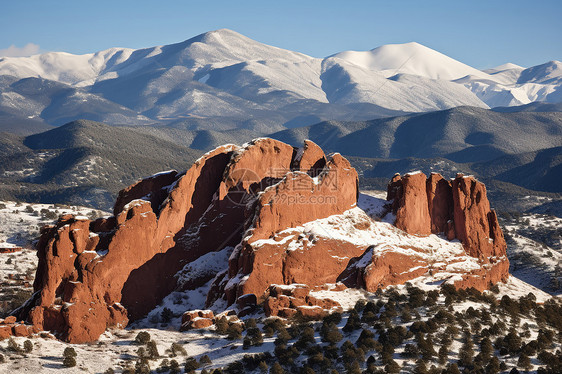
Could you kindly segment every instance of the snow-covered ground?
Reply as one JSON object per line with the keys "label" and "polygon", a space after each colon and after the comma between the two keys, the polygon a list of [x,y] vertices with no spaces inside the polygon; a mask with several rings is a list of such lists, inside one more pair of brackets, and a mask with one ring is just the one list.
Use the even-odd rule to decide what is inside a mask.
{"label": "snow-covered ground", "polygon": [[[230,363],[241,360],[245,355],[269,351],[274,356],[274,337],[264,337],[264,345],[243,349],[242,340],[228,340],[223,336],[217,334],[214,327],[206,329],[179,332],[173,323],[168,326],[162,325],[158,328],[128,328],[124,330],[109,330],[101,336],[97,343],[71,345],[52,339],[41,337],[33,338],[33,352],[22,355],[7,351],[8,341],[0,341],[0,350],[7,357],[7,362],[0,366],[1,372],[33,373],[37,372],[70,373],[78,372],[93,373],[102,373],[111,368],[118,372],[127,367],[133,367],[138,357],[137,351],[139,347],[134,340],[139,331],[147,331],[156,343],[161,357],[149,362],[153,371],[160,366],[164,359],[175,359],[182,367],[187,357],[192,357],[199,361],[204,355],[208,355],[212,363],[199,369],[211,369],[226,366]],[[352,309],[359,300],[378,302],[388,302],[389,291],[394,290],[403,295],[407,295],[409,286],[422,286],[424,291],[437,290],[439,286],[421,277],[405,285],[389,287],[384,294],[377,295],[360,290],[328,291],[313,291],[314,296],[330,297],[340,302],[346,311]],[[506,294],[514,298],[534,292],[538,302],[542,302],[548,295],[512,277],[506,285],[500,286],[500,292],[494,296],[499,299]],[[435,309],[445,305],[445,298],[442,294],[434,307],[424,306],[412,309],[412,321],[403,321],[400,315],[392,319],[393,325],[409,328],[414,321],[426,321],[435,313]],[[506,315],[491,313],[491,323],[500,321],[510,324],[523,334],[525,323],[529,328],[529,334],[525,340],[536,339],[539,327],[531,317],[520,316],[519,320],[510,320]],[[416,361],[402,356],[407,343],[414,343],[412,336],[395,349],[393,358],[404,369],[400,372],[410,372]],[[453,313],[463,312],[471,307],[477,310],[488,310],[487,304],[475,301],[467,300],[453,303],[449,311]],[[346,325],[349,314],[344,312],[342,321],[337,325],[344,338],[336,345],[340,347],[348,340],[354,343],[359,337],[361,329],[346,333],[341,330]],[[77,368],[64,368],[62,364],[62,353],[69,345],[77,351]],[[454,338],[448,354],[448,362],[456,362],[462,343],[462,334],[458,333]],[[172,343],[179,344],[186,350],[187,356],[168,357]],[[517,357],[506,356],[502,358],[510,368],[517,365]],[[442,325],[434,335],[435,351],[439,347],[437,337],[445,331],[446,324]],[[316,343],[320,344],[320,322],[314,323]],[[263,328],[264,316],[262,312],[251,316],[257,318],[259,328]],[[363,328],[376,332],[372,324],[362,324]],[[295,362],[303,364],[306,360],[306,356],[302,354]],[[16,342],[22,347],[25,338],[15,338]],[[552,350],[560,347],[560,343],[553,343]],[[533,360],[533,369],[538,368],[538,361]],[[374,352],[367,352],[366,358],[371,354],[378,355]],[[289,344],[296,342],[295,338],[290,340]],[[478,352],[477,343],[474,349]]]}
{"label": "snow-covered ground", "polygon": [[5,247],[30,247],[31,242],[38,237],[40,228],[45,225],[54,223],[59,215],[72,214],[96,218],[109,215],[109,213],[94,209],[85,207],[64,205],[65,204],[45,204],[23,203],[8,201],[0,201],[0,248]]}
{"label": "snow-covered ground", "polygon": [[508,255],[511,265],[510,272],[519,278],[550,293],[558,295],[562,295],[562,218],[540,214],[522,214],[521,216],[509,219],[503,219],[502,223],[508,246]]}

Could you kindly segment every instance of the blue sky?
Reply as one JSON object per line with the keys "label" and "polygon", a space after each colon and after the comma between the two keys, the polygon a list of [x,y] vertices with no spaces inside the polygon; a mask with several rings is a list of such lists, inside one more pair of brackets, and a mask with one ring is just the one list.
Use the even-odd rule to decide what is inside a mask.
{"label": "blue sky", "polygon": [[64,51],[72,53],[88,53],[116,46],[138,48],[179,42],[207,31],[222,28],[232,29],[260,42],[321,57],[345,50],[368,50],[384,44],[416,41],[477,68],[487,68],[508,62],[530,67],[550,60],[562,60],[562,0],[509,1],[481,0],[417,1],[376,0],[364,1],[292,1],[242,1],[167,1],[121,0],[105,1],[27,0],[23,1],[3,1],[0,8],[0,55],[32,53],[38,51]]}

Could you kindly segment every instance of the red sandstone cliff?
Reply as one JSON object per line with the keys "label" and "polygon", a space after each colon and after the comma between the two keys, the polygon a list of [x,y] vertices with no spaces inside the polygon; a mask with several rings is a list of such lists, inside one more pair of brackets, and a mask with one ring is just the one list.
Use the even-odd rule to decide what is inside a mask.
{"label": "red sandstone cliff", "polygon": [[388,187],[387,200],[392,201],[392,211],[396,216],[395,226],[411,234],[426,236],[432,233],[444,233],[450,239],[458,238],[471,256],[483,259],[496,256],[506,256],[506,244],[495,213],[490,207],[484,184],[469,176],[458,174],[454,180],[448,181],[438,174],[432,174],[427,179],[424,173],[415,173],[402,176],[396,175],[391,181]]}
{"label": "red sandstone cliff", "polygon": [[[422,236],[443,233],[449,240],[460,239],[468,255],[477,258],[486,270],[480,269],[463,274],[462,279],[454,283],[460,287],[473,287],[483,290],[491,284],[505,280],[508,276],[509,264],[506,253],[507,246],[498,222],[496,214],[490,207],[484,184],[472,177],[459,174],[451,181],[445,180],[441,175],[433,173],[428,178],[422,173],[415,173],[402,176],[396,175],[388,185],[387,198],[391,203],[392,213],[396,215],[395,226],[409,233]],[[413,256],[408,262],[415,261]]]}

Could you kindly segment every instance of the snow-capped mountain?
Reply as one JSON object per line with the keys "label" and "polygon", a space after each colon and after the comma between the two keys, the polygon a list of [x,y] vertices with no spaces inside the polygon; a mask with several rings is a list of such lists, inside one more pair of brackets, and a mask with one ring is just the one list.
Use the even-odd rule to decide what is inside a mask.
{"label": "snow-capped mountain", "polygon": [[321,59],[263,44],[230,30],[224,29],[205,33],[180,43],[143,49],[112,48],[104,51],[82,55],[54,52],[28,57],[0,58],[0,120],[37,121],[57,125],[80,118],[124,124],[173,123],[192,128],[205,128],[202,119],[211,119],[216,129],[218,118],[222,129],[249,128],[266,132],[328,120],[361,120],[410,112],[422,112],[466,105],[486,108],[527,104],[535,101],[562,102],[562,63],[555,61],[526,69],[510,63],[483,72],[417,43],[386,45],[364,52],[346,51]]}

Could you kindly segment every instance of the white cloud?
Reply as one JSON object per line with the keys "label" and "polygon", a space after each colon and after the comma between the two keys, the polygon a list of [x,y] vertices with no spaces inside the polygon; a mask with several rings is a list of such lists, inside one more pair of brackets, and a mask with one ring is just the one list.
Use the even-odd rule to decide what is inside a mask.
{"label": "white cloud", "polygon": [[0,57],[19,57],[30,56],[39,53],[40,49],[39,45],[33,43],[29,43],[24,46],[20,48],[13,45],[5,49],[0,49]]}

